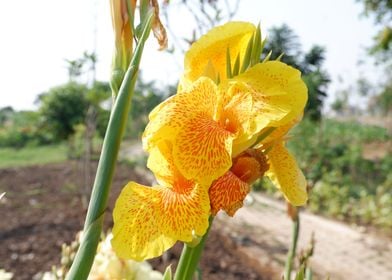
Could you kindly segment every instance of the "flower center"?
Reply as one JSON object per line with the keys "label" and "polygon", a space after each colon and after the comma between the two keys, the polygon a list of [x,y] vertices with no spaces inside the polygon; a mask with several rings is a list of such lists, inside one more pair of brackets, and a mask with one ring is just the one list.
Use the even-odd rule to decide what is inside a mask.
{"label": "flower center", "polygon": [[253,149],[249,149],[242,153],[233,160],[233,165],[230,170],[240,179],[246,183],[251,184],[263,176],[265,172],[269,169],[269,167],[266,156],[259,150]]}

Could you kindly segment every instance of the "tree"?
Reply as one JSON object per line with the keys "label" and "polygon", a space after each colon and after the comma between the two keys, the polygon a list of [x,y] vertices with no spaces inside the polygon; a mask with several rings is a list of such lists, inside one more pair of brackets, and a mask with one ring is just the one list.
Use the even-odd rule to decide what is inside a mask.
{"label": "tree", "polygon": [[392,24],[391,26],[392,18],[392,0],[356,0],[357,2],[361,2],[364,7],[364,14],[367,16],[373,16],[375,22],[379,27],[379,29],[375,35],[374,40],[374,45],[371,47],[370,52],[371,54],[375,55],[379,62],[383,63],[387,62],[389,63],[392,57]]}
{"label": "tree", "polygon": [[307,86],[309,95],[307,105],[305,109],[305,115],[315,121],[320,120],[324,100],[327,95],[327,88],[330,82],[329,74],[323,68],[323,64],[325,60],[325,48],[317,45],[313,46],[308,52],[304,53],[301,49],[301,45],[298,37],[288,25],[284,24],[279,27],[274,27],[269,31],[266,44],[263,52],[264,56],[271,52],[271,59],[276,59],[283,54],[280,60],[302,71],[303,79]]}
{"label": "tree", "polygon": [[15,112],[14,110],[11,106],[8,106],[0,108],[0,125],[2,126],[8,121],[9,121],[12,116]]}
{"label": "tree", "polygon": [[375,37],[374,38],[374,43],[370,53],[374,55],[378,61],[385,67],[385,78],[381,85],[381,90],[370,99],[372,107],[383,115],[389,117],[392,113],[392,76],[390,75],[392,67],[392,0],[357,0],[357,2],[361,2],[364,7],[364,14],[368,16],[374,16],[375,22],[380,28]]}
{"label": "tree", "polygon": [[87,112],[88,104],[86,97],[88,90],[86,86],[73,82],[66,83],[67,84],[50,89],[49,91],[40,95],[40,113],[42,117],[43,124],[53,135],[55,140],[67,139],[74,131],[74,127],[76,124],[83,123]]}

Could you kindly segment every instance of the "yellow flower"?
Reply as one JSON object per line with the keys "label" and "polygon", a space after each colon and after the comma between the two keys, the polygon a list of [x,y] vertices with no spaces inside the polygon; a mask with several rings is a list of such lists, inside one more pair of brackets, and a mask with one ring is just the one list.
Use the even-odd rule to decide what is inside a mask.
{"label": "yellow flower", "polygon": [[305,204],[307,200],[307,184],[306,179],[302,172],[298,166],[295,159],[285,147],[285,137],[291,128],[297,124],[302,118],[302,114],[295,119],[283,126],[277,128],[267,137],[262,140],[258,148],[259,151],[264,151],[268,160],[269,168],[266,175],[283,194],[286,199],[294,206],[300,206]]}
{"label": "yellow flower", "polygon": [[280,62],[274,62],[261,63],[255,66],[228,83],[223,83],[218,86],[210,79],[203,77],[198,80],[181,92],[167,100],[154,109],[150,115],[150,121],[146,128],[143,138],[144,147],[148,152],[162,140],[170,141],[173,146],[173,156],[175,164],[185,178],[193,180],[209,185],[216,179],[224,174],[232,166],[232,158],[238,155],[254,144],[263,130],[268,127],[281,127],[302,112],[306,99],[306,87],[300,77],[300,72]]}
{"label": "yellow flower", "polygon": [[148,165],[151,169],[151,158],[159,159],[160,165],[152,167],[159,170],[157,178],[161,185],[151,187],[140,185],[134,182],[128,183],[122,191],[116,203],[113,215],[114,221],[112,245],[118,256],[126,259],[131,258],[139,261],[159,256],[166,250],[173,246],[176,241],[190,242],[195,235],[203,236],[207,230],[210,211],[208,188],[186,179],[179,172],[174,165],[171,157],[172,147],[169,142],[162,141],[151,153]]}
{"label": "yellow flower", "polygon": [[[149,116],[150,121],[143,135],[143,148],[149,152],[148,166],[153,172],[159,182],[159,186],[149,187],[132,182],[125,187],[117,201],[114,211],[113,248],[120,257],[141,260],[159,256],[177,241],[190,242],[196,236],[203,236],[208,228],[208,216],[224,209],[231,216],[242,206],[242,202],[250,189],[250,184],[266,173],[294,205],[303,205],[306,201],[306,183],[294,160],[283,146],[284,136],[302,114],[307,98],[307,90],[299,71],[279,61],[245,64],[250,42],[254,43],[256,28],[250,23],[233,22],[212,30],[192,46],[185,58],[185,71],[178,88],[178,93],[156,107]],[[242,67],[238,74],[230,75],[227,69]]]}
{"label": "yellow flower", "polygon": [[222,26],[215,27],[193,44],[185,56],[184,65],[185,70],[179,86],[180,88],[185,87],[195,81],[202,76],[209,72],[208,68],[212,67],[216,76],[210,78],[215,79],[218,75],[222,81],[227,79],[226,65],[227,55],[227,51],[229,51],[231,60],[231,67],[233,67],[238,54],[241,62],[243,61],[248,43],[251,37],[256,30],[255,26],[253,24],[244,22],[230,22]]}

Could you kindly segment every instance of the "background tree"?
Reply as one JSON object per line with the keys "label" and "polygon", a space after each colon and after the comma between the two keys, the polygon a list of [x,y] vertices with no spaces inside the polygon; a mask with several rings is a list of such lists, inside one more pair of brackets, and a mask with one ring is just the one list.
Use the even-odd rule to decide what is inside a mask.
{"label": "background tree", "polygon": [[392,69],[392,0],[357,0],[357,2],[361,2],[364,7],[364,15],[374,17],[375,22],[379,29],[374,39],[374,44],[370,50],[370,53],[374,55],[377,61],[384,67],[385,75],[384,81],[381,82],[381,90],[370,99],[370,105],[372,109],[378,112],[383,116],[390,118],[392,115],[392,75],[390,74]]}
{"label": "background tree", "polygon": [[330,82],[329,75],[323,67],[323,64],[325,60],[325,48],[317,45],[313,46],[310,50],[304,53],[302,50],[298,37],[288,25],[284,24],[282,26],[274,27],[269,30],[266,44],[263,52],[264,56],[271,52],[271,59],[276,59],[283,54],[280,60],[302,71],[303,79],[307,85],[309,94],[308,102],[305,111],[305,116],[306,116],[315,121],[320,120],[324,100],[327,95],[327,88]]}
{"label": "background tree", "polygon": [[380,61],[390,60],[392,56],[392,0],[357,0],[357,2],[361,2],[364,7],[364,14],[367,16],[373,16],[376,24],[380,27],[376,34],[374,38],[375,42],[371,50],[373,54],[376,54],[380,59]]}
{"label": "background tree", "polygon": [[2,126],[6,125],[4,124],[11,119],[15,112],[13,108],[11,106],[8,106],[0,108],[0,125]]}
{"label": "background tree", "polygon": [[48,92],[41,94],[39,98],[40,105],[40,113],[42,117],[43,124],[53,135],[55,140],[67,139],[70,135],[74,133],[74,126],[80,123],[83,123],[87,113],[88,103],[86,96],[89,89],[84,85],[73,82],[66,83],[67,84],[50,89]]}

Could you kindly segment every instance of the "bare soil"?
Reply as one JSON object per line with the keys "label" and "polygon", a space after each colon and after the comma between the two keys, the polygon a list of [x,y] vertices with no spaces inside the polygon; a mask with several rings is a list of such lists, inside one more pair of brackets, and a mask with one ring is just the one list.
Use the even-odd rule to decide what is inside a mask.
{"label": "bare soil", "polygon": [[[84,179],[80,163],[71,161],[63,163],[20,168],[0,169],[0,192],[7,191],[6,198],[0,201],[0,267],[14,273],[14,279],[29,280],[37,273],[43,271],[49,271],[53,265],[58,265],[60,261],[61,244],[73,241],[77,232],[82,228],[85,212],[82,204],[81,193]],[[208,240],[201,264],[203,279],[213,280],[256,279],[272,279],[273,272],[267,268],[256,266],[244,258],[236,244],[217,227],[213,227]],[[111,213],[115,200],[124,184],[131,179],[141,183],[147,183],[145,178],[133,171],[131,167],[124,165],[119,165],[116,172],[105,220],[105,229],[112,226]],[[155,259],[151,262],[155,268],[163,271],[166,266],[171,263],[175,264],[181,250],[181,245],[177,244],[164,258]],[[96,170],[96,163],[91,163],[91,170]]]}

